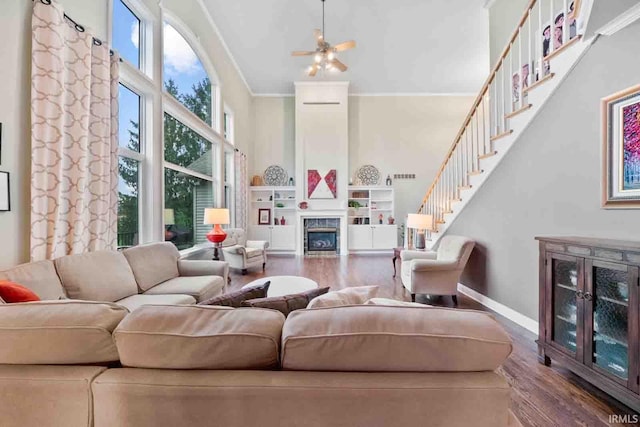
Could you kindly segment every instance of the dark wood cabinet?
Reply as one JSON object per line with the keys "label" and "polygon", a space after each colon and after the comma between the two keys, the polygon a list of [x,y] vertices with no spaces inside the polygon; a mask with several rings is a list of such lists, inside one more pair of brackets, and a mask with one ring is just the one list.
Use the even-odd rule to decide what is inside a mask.
{"label": "dark wood cabinet", "polygon": [[558,360],[572,371],[635,410],[640,412],[640,303],[639,296],[640,242],[574,237],[538,237],[540,253],[539,280],[540,289],[539,332],[538,344],[540,361],[548,366],[552,360]]}

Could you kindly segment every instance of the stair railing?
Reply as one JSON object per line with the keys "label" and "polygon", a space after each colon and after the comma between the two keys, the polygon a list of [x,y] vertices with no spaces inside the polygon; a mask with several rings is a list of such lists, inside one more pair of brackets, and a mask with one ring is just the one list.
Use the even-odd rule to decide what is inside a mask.
{"label": "stair railing", "polygon": [[577,21],[581,0],[531,0],[511,37],[481,89],[453,142],[433,182],[425,194],[418,212],[433,216],[435,229],[444,222],[444,215],[452,212],[453,203],[461,200],[461,192],[470,188],[470,177],[482,173],[480,161],[497,154],[493,143],[513,133],[508,124],[511,118],[531,108],[527,100],[528,92],[554,76],[550,69],[550,59],[579,39]]}

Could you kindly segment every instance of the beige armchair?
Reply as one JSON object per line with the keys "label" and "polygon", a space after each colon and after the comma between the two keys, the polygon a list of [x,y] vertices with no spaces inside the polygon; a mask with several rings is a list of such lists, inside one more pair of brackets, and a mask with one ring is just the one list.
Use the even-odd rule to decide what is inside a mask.
{"label": "beige armchair", "polygon": [[468,238],[460,236],[443,236],[436,251],[426,251],[405,250],[401,252],[401,277],[403,285],[410,293],[414,303],[416,294],[442,295],[451,295],[454,302],[457,306],[457,284],[475,245],[474,241]]}
{"label": "beige armchair", "polygon": [[266,249],[268,248],[268,242],[264,241],[256,241],[246,240],[246,232],[242,229],[236,228],[225,230],[228,236],[222,243],[222,249],[223,259],[230,264],[228,267],[241,270],[242,274],[247,274],[247,269],[261,265],[264,271],[266,265],[267,257]]}

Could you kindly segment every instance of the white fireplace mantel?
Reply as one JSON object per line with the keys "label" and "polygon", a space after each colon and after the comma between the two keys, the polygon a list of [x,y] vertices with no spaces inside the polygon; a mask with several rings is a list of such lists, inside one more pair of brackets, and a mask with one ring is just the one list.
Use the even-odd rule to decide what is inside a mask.
{"label": "white fireplace mantel", "polygon": [[348,230],[347,226],[348,222],[348,213],[346,209],[324,209],[322,210],[298,210],[296,215],[297,219],[296,224],[296,255],[304,255],[304,219],[315,218],[336,218],[340,219],[340,255],[344,256],[348,255]]}

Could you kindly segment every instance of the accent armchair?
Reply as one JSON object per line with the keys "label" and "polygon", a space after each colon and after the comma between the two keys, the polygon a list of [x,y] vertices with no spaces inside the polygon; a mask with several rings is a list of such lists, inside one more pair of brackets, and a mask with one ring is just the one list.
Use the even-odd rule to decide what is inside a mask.
{"label": "accent armchair", "polygon": [[401,255],[401,279],[404,287],[409,291],[414,302],[416,294],[443,295],[451,295],[454,302],[457,306],[457,284],[475,245],[475,241],[466,237],[458,236],[443,236],[436,251],[428,251],[402,250]]}
{"label": "accent armchair", "polygon": [[266,249],[268,248],[268,241],[256,241],[246,240],[246,234],[243,229],[235,228],[226,230],[227,238],[222,243],[222,252],[224,260],[229,263],[229,268],[240,269],[243,275],[247,273],[247,269],[261,265],[264,271],[267,259]]}

